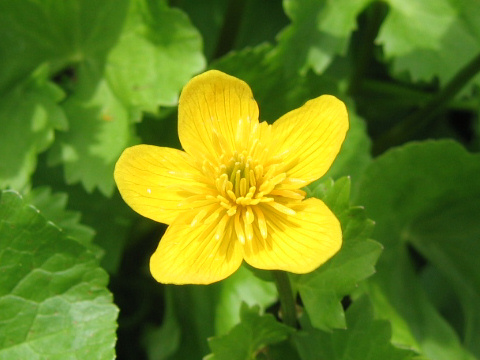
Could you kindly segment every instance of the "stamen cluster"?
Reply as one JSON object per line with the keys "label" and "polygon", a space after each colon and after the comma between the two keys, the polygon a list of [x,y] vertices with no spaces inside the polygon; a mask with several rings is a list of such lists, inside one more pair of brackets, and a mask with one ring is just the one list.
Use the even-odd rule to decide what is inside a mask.
{"label": "stamen cluster", "polygon": [[230,149],[225,139],[216,134],[215,135],[221,155],[215,159],[204,160],[201,169],[210,185],[208,194],[204,199],[211,203],[216,203],[216,207],[200,211],[190,225],[195,226],[201,220],[205,225],[220,217],[220,221],[215,236],[218,240],[223,237],[227,225],[232,221],[237,238],[242,244],[253,239],[254,235],[266,239],[268,232],[265,213],[276,210],[288,215],[294,215],[295,211],[289,207],[287,203],[302,201],[305,195],[302,190],[289,190],[287,183],[282,189],[282,184],[287,177],[281,162],[281,156],[269,157],[269,149],[258,141],[259,132],[263,131],[264,138],[269,132],[270,128],[266,123],[251,125],[250,121],[239,121],[235,141],[235,147],[243,150],[239,151]]}

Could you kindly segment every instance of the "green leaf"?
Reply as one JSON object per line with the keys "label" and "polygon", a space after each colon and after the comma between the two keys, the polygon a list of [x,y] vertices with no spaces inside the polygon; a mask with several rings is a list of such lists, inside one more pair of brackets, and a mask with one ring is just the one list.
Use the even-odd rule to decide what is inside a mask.
{"label": "green leaf", "polygon": [[52,74],[58,72],[71,63],[81,61],[90,57],[103,57],[115,42],[123,24],[129,0],[71,0],[67,2],[59,2],[55,0],[31,1],[15,1],[1,0],[0,5],[0,32],[2,39],[0,46],[0,56],[2,63],[0,70],[0,93],[6,89],[13,87],[17,82],[24,79],[41,64],[47,62],[51,67]]}
{"label": "green leaf", "polygon": [[106,70],[106,77],[116,96],[129,107],[155,113],[159,105],[166,106],[173,106],[177,104],[180,90],[194,74],[200,72],[205,66],[205,60],[202,51],[202,40],[198,31],[194,28],[186,15],[178,9],[172,9],[162,2],[149,0],[133,0],[130,9],[126,25],[117,44],[108,56]]}
{"label": "green leaf", "polygon": [[12,191],[2,191],[0,201],[0,309],[0,358],[5,359],[33,359],[114,359],[114,350],[117,309],[112,302],[112,296],[106,287],[108,280],[107,274],[100,268],[94,255],[78,242],[65,236],[53,223],[48,221],[33,207],[25,203],[18,194]]}
{"label": "green leaf", "polygon": [[353,292],[361,281],[375,273],[374,266],[380,254],[382,247],[376,242],[368,239],[373,228],[373,222],[367,219],[363,208],[349,206],[350,188],[350,179],[342,178],[334,183],[330,182],[318,185],[312,192],[314,196],[323,200],[330,208],[341,222],[343,234],[343,242],[342,249],[331,259],[312,273],[293,277],[295,283],[313,326],[320,329],[342,328],[346,327],[344,311],[340,302],[344,296]]}
{"label": "green leaf", "polygon": [[111,196],[114,189],[113,171],[115,163],[123,150],[137,142],[132,122],[140,120],[141,111],[156,112],[159,105],[176,105],[181,88],[194,74],[204,67],[204,59],[201,53],[201,37],[182,12],[168,8],[164,3],[144,0],[133,0],[131,5],[124,29],[118,41],[106,58],[98,56],[81,63],[76,68],[76,81],[73,94],[63,105],[70,122],[69,132],[60,135],[57,143],[51,154],[50,160],[52,164],[64,163],[66,182],[72,184],[80,181],[89,193],[97,187],[104,195]]}
{"label": "green leaf", "polygon": [[294,335],[294,340],[302,360],[314,360],[318,359],[339,360],[405,360],[412,359],[421,360],[412,351],[396,348],[390,343],[391,331],[390,325],[387,321],[381,320],[374,320],[373,315],[373,309],[367,298],[363,297],[352,304],[348,309],[346,313],[347,330],[335,330],[332,332],[325,332],[314,329],[299,332]]}
{"label": "green leaf", "polygon": [[47,67],[41,67],[26,80],[19,84],[0,98],[0,159],[0,189],[9,187],[19,189],[27,187],[30,181],[30,177],[35,170],[37,161],[37,154],[46,150],[52,143],[54,139],[54,130],[59,129],[65,129],[67,125],[64,113],[57,104],[63,97],[63,92],[47,79]]}
{"label": "green leaf", "polygon": [[[68,132],[61,134],[50,155],[51,164],[65,163],[65,179],[69,183],[81,182],[89,192],[96,188],[106,195],[111,195],[114,188],[113,167],[124,148],[136,142],[132,121],[141,119],[141,111],[156,112],[159,105],[175,105],[182,86],[196,73],[204,67],[201,37],[181,11],[168,8],[164,2],[133,0],[112,1],[76,0],[60,6],[56,1],[49,0],[36,4],[28,1],[26,7],[0,5],[0,11],[5,10],[0,16],[10,27],[3,29],[3,22],[0,26],[0,32],[7,34],[7,46],[0,44],[0,54],[9,61],[0,70],[0,92],[4,85],[7,90],[17,81],[26,77],[32,69],[45,62],[50,65],[44,77],[58,74],[57,78],[68,91],[69,95],[63,105],[69,124]],[[6,186],[21,187],[34,166],[34,156],[47,145],[37,144],[28,137],[23,137],[24,142],[33,143],[35,151],[18,140],[23,158],[17,159],[10,157],[13,165],[7,164],[9,173],[5,175]],[[25,101],[23,91],[17,91],[14,98],[7,98],[8,103],[3,110],[5,117],[12,118],[11,109],[16,109],[18,101]],[[38,104],[50,110],[54,107],[37,96],[27,100],[24,117]],[[20,121],[10,123],[12,139],[28,131],[29,119],[19,126]],[[45,117],[44,111],[34,115]],[[53,132],[48,132],[49,140],[53,138]],[[47,123],[41,118],[33,121]],[[2,75],[5,68],[10,71]],[[58,114],[47,114],[53,118]],[[38,137],[46,135],[39,132]]]}
{"label": "green leaf", "polygon": [[423,1],[409,0],[387,0],[390,7],[388,14],[381,27],[376,41],[383,45],[386,57],[393,60],[393,70],[395,74],[409,73],[414,81],[424,80],[429,81],[438,76],[441,82],[444,83],[451,79],[460,69],[474,58],[480,50],[480,33],[471,30],[471,24],[480,22],[480,11],[469,11],[473,4],[467,1],[447,0],[427,0]]}
{"label": "green leaf", "polygon": [[[51,167],[47,165],[47,156],[41,156],[33,181],[36,187],[34,191],[39,191],[38,188],[50,187],[58,192],[68,193],[68,208],[81,215],[82,223],[95,231],[94,242],[90,244],[94,253],[101,256],[101,266],[111,274],[115,274],[118,270],[123,256],[126,243],[132,232],[132,224],[134,219],[140,219],[140,215],[134,212],[125,204],[118,191],[110,198],[106,198],[98,191],[88,194],[80,184],[73,186],[65,184],[63,169],[59,167]],[[58,218],[54,218],[57,214],[45,214],[53,219],[60,227],[67,226],[71,215],[58,213]],[[44,203],[35,199],[30,200],[44,212]],[[70,229],[75,232],[69,233],[78,240],[84,238],[76,231],[80,229]],[[136,233],[136,239],[143,236]],[[46,204],[48,208],[54,204]],[[54,197],[60,196],[54,193]],[[98,247],[102,248],[99,252]],[[42,197],[41,193],[37,195]]]}
{"label": "green leaf", "polygon": [[[367,282],[377,315],[391,321],[393,326],[393,341],[422,350],[425,355],[434,359],[473,359],[471,352],[479,357],[477,336],[480,332],[479,311],[480,306],[479,277],[480,269],[478,261],[480,254],[478,220],[480,216],[480,184],[477,177],[480,172],[480,157],[469,153],[456,143],[448,141],[412,144],[390,151],[375,160],[366,171],[359,187],[360,191],[357,201],[365,205],[368,215],[377,222],[374,235],[386,247],[377,265],[378,274]],[[424,257],[428,264],[435,267],[450,284],[445,284],[446,290],[455,289],[465,315],[457,332],[441,315],[430,301],[427,292],[428,288],[423,286],[408,249],[411,245]]]}
{"label": "green leaf", "polygon": [[143,337],[143,342],[150,360],[164,360],[168,359],[176,352],[180,345],[181,329],[175,314],[174,307],[174,299],[172,291],[167,291],[165,297],[166,304],[165,306],[164,319],[161,326],[157,328],[147,327]]}
{"label": "green leaf", "polygon": [[221,282],[221,287],[218,302],[216,306],[215,323],[216,334],[224,334],[240,321],[240,315],[239,310],[242,303],[252,306],[257,305],[263,311],[277,300],[277,290],[273,283],[262,280],[255,276],[244,266],[243,266],[232,275]]}
{"label": "green leaf", "polygon": [[43,216],[51,221],[64,231],[67,236],[71,237],[85,245],[88,246],[91,242],[96,232],[91,228],[80,223],[81,213],[72,211],[66,209],[67,205],[68,197],[67,193],[58,193],[52,194],[51,188],[45,187],[40,187],[32,190],[23,196],[25,202],[31,204],[41,212]]}
{"label": "green leaf", "polygon": [[278,49],[280,53],[286,69],[304,74],[311,68],[317,73],[322,73],[328,66],[336,55],[345,55],[348,46],[351,32],[356,28],[356,16],[373,0],[343,0],[339,1],[297,0],[284,0],[284,10],[293,23],[280,33]]}
{"label": "green leaf", "polygon": [[137,141],[134,136],[133,124],[128,109],[117,97],[109,83],[102,77],[100,65],[92,63],[80,67],[78,71],[78,81],[77,92],[66,100],[63,105],[70,123],[69,132],[58,134],[58,138],[50,152],[49,161],[52,165],[63,163],[67,183],[71,184],[81,181],[86,190],[91,193],[96,187],[105,195],[109,196],[113,193],[114,187],[113,172],[115,163],[123,150]]}
{"label": "green leaf", "polygon": [[234,327],[228,334],[221,336],[209,339],[209,345],[213,353],[206,358],[210,360],[252,360],[257,353],[266,351],[266,347],[271,344],[274,344],[286,339],[294,330],[278,322],[271,314],[259,315],[259,307],[250,308],[243,303],[240,314],[241,322]]}

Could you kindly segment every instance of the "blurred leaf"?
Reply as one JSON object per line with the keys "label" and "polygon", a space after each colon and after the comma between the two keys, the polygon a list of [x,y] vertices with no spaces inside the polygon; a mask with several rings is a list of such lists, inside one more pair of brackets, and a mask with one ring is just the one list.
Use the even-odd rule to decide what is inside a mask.
{"label": "blurred leaf", "polygon": [[54,129],[66,129],[67,125],[64,113],[57,104],[63,97],[63,92],[47,79],[47,67],[41,67],[26,80],[19,84],[0,98],[0,159],[0,189],[9,187],[19,189],[27,187],[30,181],[30,177],[35,170],[37,162],[37,154],[47,149],[52,143],[54,139]]}
{"label": "blurred leaf", "polygon": [[171,360],[200,359],[209,353],[207,339],[214,335],[215,309],[215,304],[218,297],[219,289],[219,283],[206,286],[187,285],[183,286],[165,286],[167,301],[167,311],[172,310],[168,308],[168,297],[172,296],[173,300],[172,302],[176,320],[179,325],[180,331],[179,347],[167,358]]}
{"label": "blurred leaf", "polygon": [[243,303],[240,314],[241,322],[231,329],[228,334],[209,339],[209,345],[213,353],[205,358],[211,360],[249,360],[253,358],[255,354],[262,352],[268,353],[267,347],[271,344],[277,343],[287,338],[294,330],[278,322],[271,314],[259,315],[259,307],[250,308]]}
{"label": "blurred leaf", "polygon": [[343,0],[339,1],[313,0],[284,0],[284,9],[292,23],[279,34],[279,43],[278,48],[285,68],[296,73],[305,74],[310,69],[317,73],[322,73],[331,62],[336,55],[345,55],[348,46],[351,33],[356,27],[356,18],[360,13],[372,0]]}
{"label": "blurred leaf", "polygon": [[[366,171],[359,187],[360,191],[356,201],[365,205],[369,216],[377,222],[373,236],[386,247],[377,265],[378,274],[367,282],[377,315],[391,321],[393,326],[393,341],[421,350],[427,356],[435,360],[462,359],[474,359],[472,355],[462,344],[479,357],[478,342],[480,297],[479,277],[480,269],[478,261],[480,254],[478,220],[480,216],[480,184],[477,177],[480,172],[480,157],[469,153],[450,140],[412,144],[387,152],[372,163]],[[415,266],[408,252],[407,245],[412,245],[428,261],[439,270],[457,292],[463,311],[463,328],[459,335],[443,318],[429,300],[426,291],[417,275]]]}
{"label": "blurred leaf", "polygon": [[106,288],[108,280],[107,274],[100,268],[96,259],[82,244],[65,236],[54,224],[48,221],[33,207],[25,203],[18,194],[12,191],[2,191],[0,201],[0,308],[0,358],[5,359],[62,359],[114,359],[114,350],[117,309],[112,303],[112,296]]}
{"label": "blurred leaf", "polygon": [[234,40],[234,48],[239,50],[248,47],[252,47],[267,42],[274,43],[276,37],[281,29],[288,25],[289,20],[283,9],[281,0],[267,1],[247,0],[243,0],[244,5],[241,22]]}
{"label": "blurred leaf", "polygon": [[346,312],[347,330],[335,330],[332,332],[325,332],[314,329],[299,332],[294,335],[294,339],[297,345],[298,350],[302,360],[315,360],[319,359],[338,360],[404,360],[413,359],[420,360],[413,352],[403,349],[396,348],[390,343],[391,331],[390,325],[386,320],[373,320],[373,309],[365,296],[351,305]]}
{"label": "blurred leaf", "polygon": [[118,42],[107,58],[106,77],[116,96],[126,105],[132,108],[155,113],[159,105],[166,106],[173,106],[177,104],[179,91],[191,77],[202,70],[205,66],[205,60],[202,53],[202,40],[198,31],[194,28],[186,15],[178,9],[171,9],[163,2],[148,0],[132,0],[127,22]]}
{"label": "blurred leaf", "polygon": [[148,327],[144,335],[144,342],[147,352],[149,360],[164,360],[169,359],[171,355],[173,355],[180,345],[180,339],[181,335],[180,326],[174,312],[174,303],[172,291],[166,291],[166,306],[164,314],[164,318],[161,326],[155,329]]}
{"label": "blurred leaf", "polygon": [[[480,33],[471,24],[480,23],[480,13],[477,0],[470,2],[461,0],[426,0],[422,1],[410,0],[387,0],[390,10],[382,25],[376,41],[383,45],[384,51],[387,58],[393,60],[393,70],[396,75],[407,71],[414,81],[429,81],[438,76],[441,82],[444,83],[451,79],[460,69],[474,58],[480,51]],[[477,5],[473,6],[475,1]]]}
{"label": "blurred leaf", "polygon": [[341,250],[333,258],[313,272],[303,275],[292,277],[296,285],[313,326],[319,329],[327,330],[333,328],[346,328],[344,311],[340,301],[346,295],[352,293],[361,281],[375,273],[374,266],[382,250],[381,244],[368,239],[373,229],[373,222],[367,219],[363,208],[350,206],[349,202],[350,194],[350,179],[342,178],[334,183],[328,182],[319,185],[312,191],[312,195],[323,200],[335,214],[341,223],[343,234],[343,244]]}
{"label": "blurred leaf", "polygon": [[252,306],[257,305],[263,311],[277,300],[277,291],[275,285],[270,282],[264,281],[253,275],[246,267],[243,266],[232,275],[220,283],[221,287],[215,315],[215,333],[219,335],[225,333],[240,321],[240,308],[242,303]]}
{"label": "blurred leaf", "polygon": [[366,125],[363,119],[356,114],[353,104],[347,101],[347,106],[349,115],[350,127],[340,152],[328,172],[322,178],[329,178],[338,179],[344,176],[350,176],[352,185],[352,195],[354,194],[358,184],[358,180],[372,160],[370,152],[371,142],[367,132]]}

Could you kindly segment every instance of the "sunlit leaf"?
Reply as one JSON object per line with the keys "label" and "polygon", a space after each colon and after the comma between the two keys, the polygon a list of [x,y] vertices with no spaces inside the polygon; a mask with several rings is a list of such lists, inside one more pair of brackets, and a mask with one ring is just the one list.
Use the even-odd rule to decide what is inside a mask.
{"label": "sunlit leaf", "polygon": [[38,210],[24,202],[18,194],[12,191],[2,191],[0,201],[0,309],[0,358],[7,360],[30,359],[114,359],[114,350],[117,309],[112,302],[112,296],[106,287],[108,280],[107,274],[100,268],[94,255],[80,243],[68,237],[55,225],[44,218]]}
{"label": "sunlit leaf", "polygon": [[200,35],[190,22],[187,16],[178,9],[172,9],[162,2],[147,0],[132,0],[127,22],[118,42],[108,56],[106,68],[106,77],[114,93],[127,107],[156,113],[158,106],[173,106],[177,104],[180,90],[192,76],[201,71],[205,67],[205,62],[202,52],[202,43]]}
{"label": "sunlit leaf", "polygon": [[[429,81],[438,76],[441,82],[444,83],[449,80],[464,66],[480,52],[480,34],[472,24],[478,24],[480,20],[480,13],[477,6],[473,6],[472,2],[452,0],[427,0],[423,1],[409,0],[388,0],[389,12],[380,29],[377,42],[383,45],[386,57],[393,60],[393,70],[397,75],[405,72],[409,73],[414,81],[424,80]],[[473,7],[472,11],[468,7]]]}
{"label": "sunlit leaf", "polygon": [[54,142],[54,130],[59,129],[65,129],[67,125],[64,113],[57,103],[63,98],[63,92],[47,79],[47,67],[42,67],[32,74],[28,80],[20,83],[0,98],[0,122],[1,126],[0,139],[0,188],[9,187],[19,189],[26,187],[30,182],[30,177],[36,168],[37,160],[37,154],[47,149]]}
{"label": "sunlit leaf", "polygon": [[351,33],[356,27],[356,18],[359,14],[372,0],[343,0],[339,1],[311,0],[283,0],[285,11],[293,23],[279,34],[279,43],[278,48],[284,62],[284,67],[292,71],[304,74],[311,68],[317,73],[321,73],[331,62],[336,55],[345,55],[348,46]]}

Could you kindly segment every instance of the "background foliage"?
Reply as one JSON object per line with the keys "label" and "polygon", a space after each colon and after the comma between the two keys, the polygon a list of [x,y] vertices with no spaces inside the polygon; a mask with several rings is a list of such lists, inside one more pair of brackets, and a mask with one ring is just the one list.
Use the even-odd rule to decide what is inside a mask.
{"label": "background foliage", "polygon": [[[102,0],[0,0],[0,291],[0,359],[114,359],[191,359],[359,359],[389,359],[480,360],[480,179],[480,0],[298,0],[270,1],[248,0]],[[323,199],[342,221],[345,242],[339,254],[311,274],[290,277],[298,298],[301,330],[280,323],[277,293],[269,275],[244,266],[228,280],[207,286],[165,286],[156,283],[148,273],[148,260],[166,227],[135,215],[120,198],[113,181],[113,166],[124,148],[138,142],[180,148],[176,128],[176,107],[180,90],[192,76],[211,67],[248,81],[260,106],[262,120],[270,121],[323,93],[334,94],[346,102],[352,124],[339,157],[326,176],[308,187],[308,194]]]}

